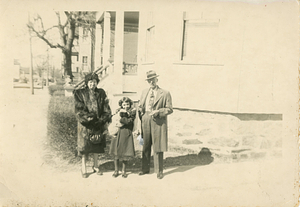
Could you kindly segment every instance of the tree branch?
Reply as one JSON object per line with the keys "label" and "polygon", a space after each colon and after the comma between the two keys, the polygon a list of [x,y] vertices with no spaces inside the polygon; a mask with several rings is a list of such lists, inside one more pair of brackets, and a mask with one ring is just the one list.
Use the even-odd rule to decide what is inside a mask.
{"label": "tree branch", "polygon": [[68,23],[69,23],[71,18],[71,14],[68,12],[66,11],[64,12],[67,17],[67,19],[64,25],[62,26],[65,27],[66,27]]}
{"label": "tree branch", "polygon": [[60,14],[61,13],[57,12],[56,13],[58,20],[58,27],[61,38],[62,44],[65,45],[66,45],[66,36],[67,36],[64,30],[65,27],[66,26],[61,24]]}
{"label": "tree branch", "polygon": [[55,12],[58,19],[58,24],[61,25],[60,14],[59,12]]}
{"label": "tree branch", "polygon": [[49,44],[49,47],[54,48],[59,48],[63,50],[65,50],[65,48],[59,44],[55,44],[57,45],[51,43],[48,39],[45,38],[44,34],[41,34],[34,29],[33,26],[32,26],[28,24],[27,23],[27,27],[37,35],[37,37],[38,37],[43,40],[43,41],[47,43],[48,46]]}
{"label": "tree branch", "polygon": [[39,22],[41,26],[42,29],[40,30],[44,31],[44,28],[43,21],[39,14],[38,13],[36,17],[34,17],[34,21],[37,22]]}
{"label": "tree branch", "polygon": [[44,31],[45,34],[50,30],[54,28],[58,28],[58,25],[55,25],[45,30]]}

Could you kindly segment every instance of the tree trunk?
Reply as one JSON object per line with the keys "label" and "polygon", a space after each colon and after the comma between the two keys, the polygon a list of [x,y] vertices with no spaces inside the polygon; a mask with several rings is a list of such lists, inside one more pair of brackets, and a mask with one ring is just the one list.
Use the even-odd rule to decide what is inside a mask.
{"label": "tree trunk", "polygon": [[63,52],[64,62],[64,76],[70,78],[72,80],[73,80],[72,67],[71,51],[65,51]]}
{"label": "tree trunk", "polygon": [[73,78],[71,66],[72,65],[71,58],[71,52],[64,50],[62,52],[62,65],[61,65],[63,72],[62,76],[65,78],[67,78],[71,79],[71,82]]}
{"label": "tree trunk", "polygon": [[65,36],[62,37],[62,41],[65,42],[65,47],[62,52],[63,54],[63,62],[64,74],[65,78],[69,78],[73,83],[73,77],[74,77],[72,73],[72,50],[74,37],[76,25],[74,20],[70,20],[68,30],[67,38],[65,39],[64,40]]}
{"label": "tree trunk", "polygon": [[91,27],[91,59],[90,57],[91,61],[91,71],[92,73],[95,69],[95,63],[94,65],[95,61],[94,62],[95,58],[95,28],[96,30],[95,26],[93,27]]}

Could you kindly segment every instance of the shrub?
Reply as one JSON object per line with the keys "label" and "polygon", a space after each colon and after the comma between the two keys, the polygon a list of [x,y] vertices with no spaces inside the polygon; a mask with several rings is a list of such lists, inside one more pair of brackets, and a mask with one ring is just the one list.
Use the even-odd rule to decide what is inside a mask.
{"label": "shrub", "polygon": [[65,96],[65,91],[63,90],[58,90],[53,92],[53,96]]}
{"label": "shrub", "polygon": [[55,91],[64,91],[64,89],[63,85],[50,85],[48,88],[49,94],[52,96]]}
{"label": "shrub", "polygon": [[48,124],[47,128],[48,132],[47,131],[48,137],[48,144],[51,150],[53,150],[58,154],[62,156],[62,158],[70,161],[75,158],[74,153],[76,153],[77,139],[77,122],[74,111],[74,97],[56,96],[52,96],[49,103],[48,110]]}
{"label": "shrub", "polygon": [[61,85],[61,86],[65,84],[65,80],[63,79],[56,79],[56,85]]}

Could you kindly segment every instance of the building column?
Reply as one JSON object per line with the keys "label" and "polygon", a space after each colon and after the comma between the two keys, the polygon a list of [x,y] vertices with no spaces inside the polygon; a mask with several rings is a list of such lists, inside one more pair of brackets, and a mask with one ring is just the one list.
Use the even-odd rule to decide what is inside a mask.
{"label": "building column", "polygon": [[138,36],[138,42],[137,61],[138,65],[137,78],[137,85],[141,87],[137,87],[137,92],[139,95],[142,91],[143,87],[145,84],[145,76],[146,76],[144,68],[142,64],[144,62],[145,62],[146,39],[147,19],[147,12],[145,11],[139,11],[139,17]]}
{"label": "building column", "polygon": [[111,17],[109,12],[104,12],[104,24],[103,29],[104,33],[103,40],[103,57],[102,64],[105,65],[110,58],[110,48],[111,34],[111,30],[110,25]]}
{"label": "building column", "polygon": [[121,94],[123,91],[123,74],[122,76],[123,68],[123,55],[124,35],[124,11],[117,11],[116,14],[115,33],[115,39],[114,58],[114,71],[115,89],[114,93],[117,94]]}
{"label": "building column", "polygon": [[102,29],[101,24],[96,24],[95,39],[95,62],[94,60],[95,64],[95,69],[98,69],[101,65],[101,52],[102,36]]}

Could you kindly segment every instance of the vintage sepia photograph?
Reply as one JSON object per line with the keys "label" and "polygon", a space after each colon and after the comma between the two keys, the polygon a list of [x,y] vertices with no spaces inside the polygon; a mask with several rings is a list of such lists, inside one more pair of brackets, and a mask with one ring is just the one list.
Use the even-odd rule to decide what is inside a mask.
{"label": "vintage sepia photograph", "polygon": [[299,0],[172,0],[152,1],[121,0],[105,1],[101,0],[73,1],[1,0],[0,63],[0,206],[7,207],[118,207],[216,207],[290,207],[299,206],[299,36]]}

